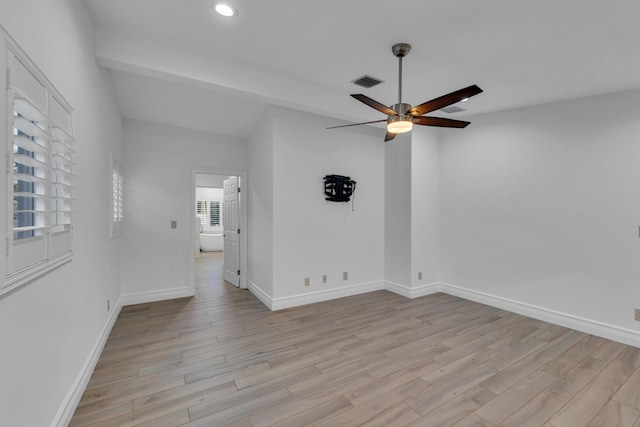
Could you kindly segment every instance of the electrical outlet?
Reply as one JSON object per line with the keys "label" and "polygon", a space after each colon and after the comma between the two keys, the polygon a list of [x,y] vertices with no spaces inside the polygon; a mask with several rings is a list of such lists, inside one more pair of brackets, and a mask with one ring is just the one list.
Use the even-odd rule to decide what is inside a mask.
{"label": "electrical outlet", "polygon": [[107,299],[107,311],[110,311],[110,301],[111,300]]}
{"label": "electrical outlet", "polygon": [[343,272],[343,280],[348,280],[348,272]]}
{"label": "electrical outlet", "polygon": [[310,286],[310,279],[311,278],[307,277],[304,280],[304,285],[306,286]]}
{"label": "electrical outlet", "polygon": [[422,278],[422,272],[418,272],[418,280],[422,280],[423,276]]}
{"label": "electrical outlet", "polygon": [[327,283],[327,275],[322,275],[322,283]]}
{"label": "electrical outlet", "polygon": [[634,315],[635,313],[635,320],[640,321],[640,308],[635,308]]}

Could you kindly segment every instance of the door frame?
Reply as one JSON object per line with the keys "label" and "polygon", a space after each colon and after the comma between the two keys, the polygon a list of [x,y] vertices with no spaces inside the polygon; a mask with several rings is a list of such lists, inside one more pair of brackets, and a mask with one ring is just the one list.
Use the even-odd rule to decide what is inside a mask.
{"label": "door frame", "polygon": [[193,251],[195,247],[195,232],[196,202],[195,198],[196,178],[196,174],[220,175],[225,176],[238,176],[240,179],[241,191],[238,203],[239,219],[241,232],[239,242],[240,246],[240,250],[239,254],[240,258],[239,263],[241,272],[240,277],[240,289],[248,289],[248,224],[248,175],[246,170],[211,167],[192,167],[191,176],[191,186],[189,189],[191,201],[189,209],[189,225],[186,238],[190,249],[187,253],[188,273],[188,283],[190,295],[195,295],[195,257]]}

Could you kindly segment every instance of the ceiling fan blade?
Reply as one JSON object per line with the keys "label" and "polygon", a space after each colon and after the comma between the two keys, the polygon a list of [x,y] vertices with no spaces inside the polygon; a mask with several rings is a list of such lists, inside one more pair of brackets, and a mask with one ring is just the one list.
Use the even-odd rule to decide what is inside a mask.
{"label": "ceiling fan blade", "polygon": [[476,84],[468,87],[461,89],[426,102],[410,109],[408,113],[416,117],[442,108],[483,92]]}
{"label": "ceiling fan blade", "polygon": [[376,123],[384,122],[388,121],[385,119],[381,119],[383,120],[378,120],[366,122],[352,124],[336,126],[325,128],[327,129],[331,129],[347,127],[354,126],[369,124]]}
{"label": "ceiling fan blade", "polygon": [[469,125],[471,122],[464,121],[445,118],[433,117],[423,116],[425,117],[417,117],[412,120],[414,124],[429,126],[445,127],[456,128],[463,128]]}
{"label": "ceiling fan blade", "polygon": [[362,94],[351,94],[352,97],[377,110],[385,114],[390,115],[396,116],[398,115],[395,111],[384,105]]}
{"label": "ceiling fan blade", "polygon": [[387,131],[385,137],[385,142],[389,141],[393,139],[394,139],[397,134],[393,133],[391,133]]}

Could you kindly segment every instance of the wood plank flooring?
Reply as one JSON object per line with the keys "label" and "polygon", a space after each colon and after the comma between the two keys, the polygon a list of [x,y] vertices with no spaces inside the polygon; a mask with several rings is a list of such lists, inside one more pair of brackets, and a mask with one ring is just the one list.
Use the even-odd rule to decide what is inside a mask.
{"label": "wood plank flooring", "polygon": [[191,298],[125,307],[121,312],[70,426],[152,426],[157,427],[240,426],[543,426],[547,427],[618,426],[640,427],[640,349],[443,294],[438,294],[412,300],[383,291],[271,313],[246,290],[240,290],[222,282],[220,254],[210,252],[197,261],[197,296]]}

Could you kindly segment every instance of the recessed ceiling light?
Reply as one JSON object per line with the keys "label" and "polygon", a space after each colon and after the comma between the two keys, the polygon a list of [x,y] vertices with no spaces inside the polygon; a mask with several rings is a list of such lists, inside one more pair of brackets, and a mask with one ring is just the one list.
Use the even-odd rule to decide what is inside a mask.
{"label": "recessed ceiling light", "polygon": [[214,8],[217,13],[223,16],[227,17],[231,17],[237,15],[237,10],[231,6],[228,5],[223,3],[217,3]]}

